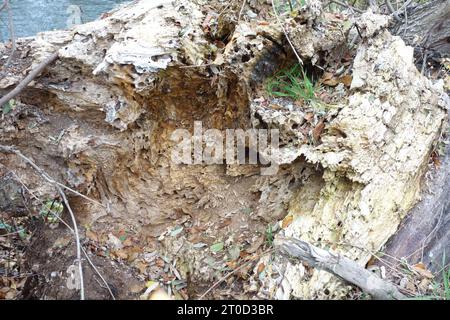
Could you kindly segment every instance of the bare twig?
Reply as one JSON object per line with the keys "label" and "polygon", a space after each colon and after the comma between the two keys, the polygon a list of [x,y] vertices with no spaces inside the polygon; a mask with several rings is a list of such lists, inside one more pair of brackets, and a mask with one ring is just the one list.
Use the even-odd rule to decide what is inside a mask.
{"label": "bare twig", "polygon": [[9,233],[0,235],[1,237],[5,237],[18,234],[23,231],[26,230],[22,228],[22,229]]}
{"label": "bare twig", "polygon": [[79,272],[80,288],[80,296],[81,300],[85,300],[84,289],[84,285],[82,265],[81,254],[81,247],[77,225],[76,220],[74,214],[66,197],[60,186],[56,182],[53,178],[48,175],[43,169],[38,166],[30,159],[14,148],[13,147],[0,145],[0,151],[7,153],[11,153],[15,154],[32,166],[46,181],[52,184],[56,187],[66,206],[72,219],[77,249],[77,256]]}
{"label": "bare twig", "polygon": [[80,294],[81,300],[85,300],[84,285],[84,280],[82,267],[81,256],[81,246],[79,234],[76,220],[74,214],[68,201],[63,191],[59,185],[56,187],[66,206],[69,212],[73,225],[74,232],[76,241],[76,247],[78,264],[79,274],[78,274],[80,282]]}
{"label": "bare twig", "polygon": [[402,22],[402,20],[398,15],[396,9],[395,11],[392,5],[390,0],[385,0],[386,5],[388,9],[394,17],[398,22]]}
{"label": "bare twig", "polygon": [[293,6],[291,0],[288,0],[289,5],[291,13],[293,10]]}
{"label": "bare twig", "polygon": [[[97,274],[100,277],[112,298],[113,300],[117,300],[116,299],[109,285],[98,269],[92,261],[88,255],[85,249],[82,247],[81,249],[86,259]],[[45,205],[43,201],[36,196],[24,183],[17,175],[17,174],[12,171],[8,169],[16,178],[17,180],[25,189],[31,196],[41,203],[41,205]],[[56,214],[51,210],[50,209],[50,214],[57,219],[64,225],[68,228],[71,233],[74,234],[75,232],[73,228],[58,215]],[[1,235],[4,236],[6,235]]]}
{"label": "bare twig", "polygon": [[395,19],[396,21],[400,22],[404,21],[399,17],[398,13],[404,10],[405,12],[405,19],[407,19],[407,7],[411,4],[412,0],[407,0],[401,7],[396,10],[394,9],[392,4],[390,0],[385,0],[386,6],[391,14]]}
{"label": "bare twig", "polygon": [[34,80],[47,66],[56,60],[58,56],[58,52],[55,52],[50,56],[38,65],[35,69],[30,72],[28,76],[23,79],[14,89],[0,99],[0,107],[2,106],[10,100],[14,98],[22,92],[30,82]]}
{"label": "bare twig", "polygon": [[238,25],[241,19],[242,14],[245,8],[247,0],[243,0],[243,1],[238,17],[237,23]]}
{"label": "bare twig", "polygon": [[282,22],[276,10],[276,6],[275,5],[274,0],[271,0],[272,5],[274,13],[278,22],[278,23],[282,29],[283,32],[288,42],[292,49],[300,64],[303,65],[303,62],[296,50],[289,37],[287,31],[286,31]]}
{"label": "bare twig", "polygon": [[295,258],[305,262],[312,267],[322,269],[335,275],[357,286],[369,294],[376,299],[405,299],[406,297],[399,291],[395,285],[382,279],[375,274],[364,268],[352,260],[340,255],[336,255],[326,250],[317,247],[304,241],[292,238],[287,238],[279,237],[274,242],[275,246],[285,255],[290,258]]}

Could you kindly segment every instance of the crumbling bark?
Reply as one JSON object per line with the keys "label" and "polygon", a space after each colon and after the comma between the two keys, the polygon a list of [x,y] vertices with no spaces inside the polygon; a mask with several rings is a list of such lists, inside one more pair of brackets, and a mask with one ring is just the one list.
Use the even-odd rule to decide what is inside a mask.
{"label": "crumbling bark", "polygon": [[[291,201],[289,213],[294,216],[294,220],[284,231],[286,236],[295,237],[313,244],[328,246],[365,265],[371,257],[371,252],[377,252],[396,230],[399,224],[418,200],[422,178],[428,167],[428,161],[434,142],[440,135],[440,130],[445,119],[447,102],[442,87],[438,89],[431,81],[420,75],[413,63],[413,49],[404,45],[403,41],[384,30],[388,23],[387,17],[366,12],[356,22],[363,39],[353,63],[352,94],[334,119],[325,127],[326,133],[322,135],[322,144],[315,146],[304,144],[295,148],[286,148],[286,152],[304,155],[307,160],[324,167],[322,187],[313,193],[309,191],[318,181],[317,176],[305,183]],[[343,297],[347,293],[326,273],[317,270],[309,277],[303,267],[278,261],[273,269],[289,275],[282,285],[271,279],[277,279],[275,271],[267,276],[267,293],[275,286],[279,287],[276,296],[283,297],[289,290],[294,296],[313,298]],[[311,198],[316,200],[314,204],[308,205]],[[423,91],[431,93],[423,95]]]}
{"label": "crumbling bark", "polygon": [[403,20],[396,23],[393,28],[393,32],[401,37],[409,46],[414,46],[421,59],[426,54],[431,58],[449,57],[450,53],[450,3],[446,0],[434,0],[419,4],[413,4],[408,7],[406,12],[399,12],[399,16]]}
{"label": "crumbling bark", "polygon": [[439,161],[437,168],[431,170],[429,177],[426,180],[420,202],[411,210],[403,221],[395,235],[388,241],[384,250],[386,254],[385,260],[392,265],[399,265],[399,260],[389,258],[394,257],[400,259],[404,259],[408,264],[413,265],[420,262],[424,263],[427,269],[433,272],[437,277],[441,276],[443,268],[449,264],[450,260],[450,197],[448,196],[450,192],[450,148],[447,147],[445,155]]}

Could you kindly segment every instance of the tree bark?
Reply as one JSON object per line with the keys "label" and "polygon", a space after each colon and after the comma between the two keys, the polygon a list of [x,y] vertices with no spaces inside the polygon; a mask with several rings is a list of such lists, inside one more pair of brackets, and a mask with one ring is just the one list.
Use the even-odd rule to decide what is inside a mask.
{"label": "tree bark", "polygon": [[447,0],[436,0],[421,4],[412,5],[404,12],[399,12],[398,14],[402,21],[396,23],[392,29],[395,34],[400,36],[407,44],[416,48],[416,53],[420,55],[427,55],[431,58],[447,57],[450,56],[450,2]]}

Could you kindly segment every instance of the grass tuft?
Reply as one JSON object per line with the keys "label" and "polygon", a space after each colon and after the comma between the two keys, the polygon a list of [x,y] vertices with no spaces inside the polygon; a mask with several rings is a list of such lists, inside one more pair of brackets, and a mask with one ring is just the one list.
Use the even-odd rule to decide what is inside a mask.
{"label": "grass tuft", "polygon": [[273,77],[268,80],[266,89],[269,94],[274,97],[288,97],[297,100],[302,100],[305,102],[312,102],[317,100],[316,93],[319,90],[320,86],[312,81],[306,74],[302,66],[297,64],[292,67],[282,70]]}

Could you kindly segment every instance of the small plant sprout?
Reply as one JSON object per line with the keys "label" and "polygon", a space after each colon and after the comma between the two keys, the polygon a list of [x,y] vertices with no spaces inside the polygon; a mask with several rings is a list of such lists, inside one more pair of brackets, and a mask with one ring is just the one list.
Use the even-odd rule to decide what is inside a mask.
{"label": "small plant sprout", "polygon": [[44,220],[50,224],[56,224],[58,223],[64,208],[61,202],[60,202],[56,200],[47,200],[42,206],[39,214]]}
{"label": "small plant sprout", "polygon": [[282,70],[267,82],[267,92],[274,97],[287,97],[296,100],[302,100],[305,102],[312,102],[317,101],[316,94],[320,88],[319,84],[314,84],[312,80],[306,74],[302,66],[297,64],[292,67]]}
{"label": "small plant sprout", "polygon": [[268,245],[268,246],[272,247],[274,239],[274,231],[272,225],[273,224],[269,224],[266,230],[266,242]]}

